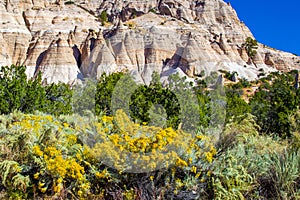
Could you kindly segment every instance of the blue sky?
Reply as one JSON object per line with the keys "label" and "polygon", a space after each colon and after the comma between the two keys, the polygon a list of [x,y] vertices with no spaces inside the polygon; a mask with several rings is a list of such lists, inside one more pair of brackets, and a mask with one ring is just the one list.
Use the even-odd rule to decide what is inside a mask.
{"label": "blue sky", "polygon": [[234,9],[235,9],[241,21],[243,21],[249,28],[253,34],[256,40],[271,47],[300,55],[300,0],[232,0],[224,0],[227,2],[229,1]]}

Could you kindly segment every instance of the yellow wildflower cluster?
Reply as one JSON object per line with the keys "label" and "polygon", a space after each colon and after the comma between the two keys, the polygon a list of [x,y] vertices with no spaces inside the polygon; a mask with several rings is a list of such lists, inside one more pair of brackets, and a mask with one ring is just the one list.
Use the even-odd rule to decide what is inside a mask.
{"label": "yellow wildflower cluster", "polygon": [[[136,153],[140,152],[141,153],[146,153],[155,150],[163,150],[163,148],[167,145],[171,143],[178,134],[178,133],[171,128],[164,129],[160,129],[156,127],[152,127],[142,126],[138,127],[136,123],[133,127],[137,127],[136,128],[133,132],[126,132],[116,133],[109,136],[109,138],[114,145],[118,147],[122,150],[125,149],[128,151]],[[149,133],[149,129],[151,129],[151,131],[157,131],[152,133],[154,135],[147,134]]]}
{"label": "yellow wildflower cluster", "polygon": [[195,173],[196,175],[197,171],[197,167],[193,166],[191,168],[191,172]]}
{"label": "yellow wildflower cluster", "polygon": [[48,127],[51,126],[51,128],[60,132],[71,130],[72,131],[79,131],[80,129],[81,128],[77,127],[76,126],[74,130],[69,124],[65,122],[61,122],[58,120],[53,118],[53,116],[49,115],[42,115],[44,114],[38,115],[24,114],[21,119],[13,123],[12,124],[13,127],[19,128],[24,131],[30,131],[34,136],[38,136],[46,130],[50,128]]}
{"label": "yellow wildflower cluster", "polygon": [[46,147],[44,153],[44,159],[47,165],[47,170],[49,170],[52,174],[57,175],[57,177],[65,178],[67,177],[79,180],[83,180],[84,176],[83,177],[84,172],[84,168],[78,164],[74,158],[72,158],[64,159],[61,150],[56,149],[56,148],[52,146],[50,147]]}
{"label": "yellow wildflower cluster", "polygon": [[213,158],[216,154],[217,153],[215,147],[211,145],[210,146],[210,151],[209,152],[205,152],[205,156],[207,161],[210,163],[212,163],[213,159]]}
{"label": "yellow wildflower cluster", "polygon": [[46,124],[53,122],[53,117],[50,115],[30,115],[24,114],[21,120],[19,121],[14,122],[12,125],[18,127],[19,127],[23,130],[27,130],[32,132],[35,133],[40,133]]}
{"label": "yellow wildflower cluster", "polygon": [[[63,155],[61,150],[60,150],[53,146],[46,147],[43,152],[38,145],[34,145],[33,150],[34,154],[42,158],[46,165],[46,172],[52,175],[55,180],[53,186],[53,191],[58,194],[63,188],[63,184],[66,179],[70,179],[77,180],[80,190],[82,195],[89,191],[90,186],[86,179],[84,175],[85,174],[84,167],[77,162],[75,158],[69,157]],[[35,179],[39,179],[40,175],[43,175],[44,172],[37,172],[34,176]],[[40,190],[45,192],[47,190],[43,187],[43,183],[40,183]]]}
{"label": "yellow wildflower cluster", "polygon": [[104,115],[103,117],[102,115],[102,122],[107,123],[112,123],[113,121],[113,117]]}
{"label": "yellow wildflower cluster", "polygon": [[[52,141],[46,147],[42,148],[38,145],[34,145],[32,149],[33,154],[39,157],[45,164],[45,169],[42,171],[34,173],[34,179],[38,180],[42,178],[45,172],[51,175],[54,179],[52,188],[55,193],[59,193],[64,187],[64,183],[68,178],[68,180],[73,179],[77,181],[79,190],[77,192],[83,195],[89,191],[89,184],[86,179],[84,175],[85,174],[84,167],[80,165],[80,161],[82,160],[82,156],[78,153],[69,156],[62,153],[61,147],[67,147],[67,151],[73,148],[77,143],[77,138],[76,134],[81,130],[87,127],[79,127],[77,126],[73,129],[71,125],[65,121],[61,122],[49,115],[28,115],[24,114],[21,119],[13,123],[13,127],[19,128],[23,131],[29,131],[37,139],[50,128],[59,132],[59,138],[50,138],[47,142]],[[45,183],[40,181],[39,186],[41,192],[46,192],[47,189],[51,189],[45,186],[44,187]],[[56,146],[54,144],[55,142]]]}
{"label": "yellow wildflower cluster", "polygon": [[214,155],[217,153],[208,137],[201,135],[194,137],[192,135],[179,130],[174,130],[171,128],[163,128],[138,124],[131,121],[124,111],[118,110],[114,117],[102,117],[102,121],[96,125],[100,142],[95,144],[95,146],[91,149],[93,156],[98,158],[100,160],[104,160],[109,164],[113,166],[122,172],[124,170],[141,171],[146,170],[151,171],[162,167],[167,168],[172,165],[186,169],[197,174],[197,166],[199,166],[199,160],[202,162],[212,162]]}
{"label": "yellow wildflower cluster", "polygon": [[96,178],[101,179],[109,179],[110,178],[110,174],[107,169],[106,167],[102,172],[96,172],[95,174]]}
{"label": "yellow wildflower cluster", "polygon": [[181,167],[187,167],[188,166],[187,162],[183,160],[180,158],[178,158],[176,162],[176,166]]}
{"label": "yellow wildflower cluster", "polygon": [[[142,153],[146,153],[152,151],[153,149],[157,150],[161,150],[167,145],[173,141],[178,134],[179,133],[171,128],[163,129],[159,127],[141,125],[137,123],[132,122],[128,117],[123,111],[119,110],[114,120],[113,120],[112,116],[111,118],[105,117],[105,122],[113,123],[114,122],[120,131],[110,134],[109,133],[109,138],[112,143],[116,146],[123,150],[124,148],[128,151],[136,153],[138,152]],[[103,132],[100,129],[99,132]],[[103,133],[107,135],[107,132]]]}
{"label": "yellow wildflower cluster", "polygon": [[102,117],[102,121],[96,125],[99,137],[101,143],[97,143],[92,150],[95,157],[108,161],[121,171],[127,169],[134,170],[134,166],[138,166],[139,170],[153,170],[159,167],[167,167],[176,161],[178,154],[173,150],[177,147],[183,147],[182,142],[184,142],[188,135],[178,130],[176,131],[171,128],[167,128],[165,129],[158,127],[142,125],[132,122],[128,117],[125,112],[118,110],[115,117],[113,118]]}
{"label": "yellow wildflower cluster", "polygon": [[176,162],[176,167],[182,168],[191,172],[194,178],[203,180],[203,174],[204,174],[202,170],[205,165],[212,163],[217,152],[210,138],[206,136],[202,135],[196,135],[196,136],[191,139],[190,139],[188,143],[183,144],[184,148],[182,149],[186,150],[181,154],[178,154],[178,156]]}
{"label": "yellow wildflower cluster", "polygon": [[45,182],[44,181],[40,181],[38,184],[38,189],[43,193],[45,193],[47,189],[47,186],[45,186]]}
{"label": "yellow wildflower cluster", "polygon": [[73,145],[77,143],[77,136],[73,134],[70,134],[66,135],[67,142],[69,145]]}
{"label": "yellow wildflower cluster", "polygon": [[43,156],[43,153],[38,145],[34,145],[36,146],[33,146],[33,153],[38,156]]}
{"label": "yellow wildflower cluster", "polygon": [[[203,135],[198,135],[192,140],[191,145],[188,151],[189,154],[193,154],[198,158],[202,158],[209,162],[210,163],[212,162],[217,152],[215,148],[212,143],[211,138],[208,137]],[[190,161],[189,159],[189,164],[192,164],[193,160],[192,158]]]}

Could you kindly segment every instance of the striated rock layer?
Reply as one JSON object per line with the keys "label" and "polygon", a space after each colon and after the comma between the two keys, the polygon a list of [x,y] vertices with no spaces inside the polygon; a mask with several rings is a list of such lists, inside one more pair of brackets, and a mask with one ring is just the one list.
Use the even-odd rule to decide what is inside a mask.
{"label": "striated rock layer", "polygon": [[76,79],[83,77],[98,77],[103,73],[110,73],[117,71],[130,70],[137,80],[146,84],[150,82],[152,73],[157,70],[163,78],[175,73],[193,78],[221,69],[231,71],[237,71],[239,77],[253,79],[257,78],[259,74],[279,70],[285,71],[300,68],[300,58],[292,54],[276,50],[259,43],[256,55],[250,59],[242,45],[248,36],[254,38],[249,29],[239,20],[235,11],[230,5],[221,0],[142,0],[130,1],[116,0],[112,1],[102,0],[69,1],[57,0],[0,0],[0,65],[20,64],[27,65],[27,77],[33,77],[40,71],[47,83],[56,82],[72,82]]}

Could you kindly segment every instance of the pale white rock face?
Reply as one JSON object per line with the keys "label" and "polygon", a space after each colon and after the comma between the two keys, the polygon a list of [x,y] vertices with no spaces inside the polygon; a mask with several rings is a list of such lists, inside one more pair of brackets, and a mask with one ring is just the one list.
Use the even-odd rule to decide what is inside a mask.
{"label": "pale white rock face", "polygon": [[8,54],[7,49],[8,47],[6,42],[4,42],[3,35],[0,35],[0,66],[6,66],[11,64],[11,61]]}
{"label": "pale white rock face", "polygon": [[[300,69],[300,58],[292,54],[276,50],[259,44],[258,53],[249,63],[249,58],[242,46],[247,37],[254,37],[246,25],[239,20],[234,9],[222,0],[138,0],[132,1],[116,0],[112,1],[104,0],[73,0],[74,4],[67,5],[61,0],[0,0],[0,65],[21,64],[28,66],[26,72],[29,78],[41,72],[48,83],[61,81],[67,83],[72,82],[82,76],[99,78],[103,73],[110,73],[118,71],[130,71],[138,82],[142,82],[148,84],[154,71],[161,74],[162,80],[166,80],[168,75],[176,73],[194,79],[200,77],[202,73],[208,74],[213,71],[224,70],[237,72],[240,78],[256,79],[262,71],[266,73],[278,70]],[[101,13],[107,17],[107,23],[101,19]]]}
{"label": "pale white rock face", "polygon": [[0,63],[7,65],[14,63],[15,64],[21,64],[26,57],[26,53],[29,43],[31,36],[30,31],[26,27],[22,15],[12,12],[7,12],[6,8],[11,9],[9,6],[5,6],[4,4],[0,4],[0,44],[1,48],[0,55]]}
{"label": "pale white rock face", "polygon": [[52,43],[47,50],[41,60],[41,62],[38,66],[36,70],[36,72],[42,71],[42,79],[46,79],[47,83],[52,83],[52,82],[56,83],[61,82],[67,83],[81,77],[81,74],[76,61],[73,55],[73,51],[66,41],[62,39],[58,39],[58,40],[52,42]]}

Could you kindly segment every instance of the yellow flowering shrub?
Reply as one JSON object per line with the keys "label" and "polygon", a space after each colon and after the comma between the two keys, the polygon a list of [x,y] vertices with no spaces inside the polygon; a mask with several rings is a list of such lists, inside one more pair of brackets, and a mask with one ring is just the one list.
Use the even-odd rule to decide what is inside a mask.
{"label": "yellow flowering shrub", "polygon": [[[45,165],[46,166],[44,170],[35,174],[33,178],[43,180],[43,177],[49,175],[53,178],[53,187],[48,189],[52,189],[54,193],[59,193],[64,187],[64,183],[73,180],[77,182],[77,188],[79,192],[78,195],[83,196],[89,192],[90,184],[85,176],[85,172],[84,168],[80,163],[80,161],[76,158],[67,156],[62,154],[62,151],[58,149],[54,146],[47,146],[42,152],[39,146],[34,146],[34,152],[36,156],[40,157]],[[41,192],[46,192],[46,187],[41,187],[41,183],[39,186]]]}
{"label": "yellow flowering shrub", "polygon": [[96,141],[102,141],[95,144],[91,150],[94,157],[117,169],[121,172],[134,172],[153,171],[158,169],[167,168],[173,165],[177,167],[193,173],[197,179],[197,169],[201,169],[204,163],[209,164],[213,161],[216,151],[209,137],[201,135],[194,136],[179,130],[174,130],[171,128],[163,128],[145,125],[132,122],[123,110],[118,110],[115,116],[110,118],[104,117],[96,124],[98,137]]}
{"label": "yellow flowering shrub", "polygon": [[186,141],[189,135],[179,130],[174,130],[171,128],[165,128],[165,129],[158,127],[142,125],[137,123],[132,122],[124,112],[120,110],[118,110],[115,117],[107,119],[107,117],[102,117],[102,121],[96,125],[98,137],[97,141],[103,141],[100,143],[96,143],[92,150],[95,157],[99,158],[99,160],[105,160],[107,164],[111,164],[120,171],[151,171],[158,168],[167,167],[175,162],[179,157],[174,149],[179,146],[183,147],[182,142]]}
{"label": "yellow flowering shrub", "polygon": [[[167,188],[175,192],[192,187],[196,179],[200,182],[207,173],[203,166],[208,165],[213,162],[216,151],[209,137],[201,135],[193,135],[180,130],[152,126],[132,122],[123,110],[118,110],[115,116],[102,116],[92,120],[88,118],[79,116],[62,116],[58,118],[48,115],[41,114],[33,115],[21,114],[18,119],[11,122],[8,127],[9,130],[26,134],[29,151],[23,155],[29,155],[28,160],[31,164],[30,180],[38,196],[51,195],[58,197],[84,199],[89,198],[100,199],[107,195],[107,187],[119,186],[113,189],[117,191],[126,199],[137,198],[139,194],[129,180],[144,179],[157,185],[157,180]],[[165,178],[162,182],[156,177],[159,170]],[[125,186],[130,186],[128,190]],[[125,185],[118,184],[125,183]]]}

